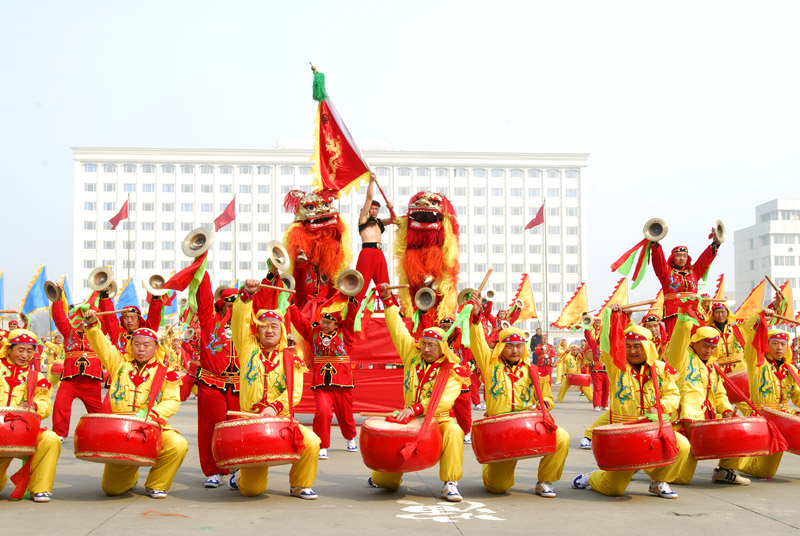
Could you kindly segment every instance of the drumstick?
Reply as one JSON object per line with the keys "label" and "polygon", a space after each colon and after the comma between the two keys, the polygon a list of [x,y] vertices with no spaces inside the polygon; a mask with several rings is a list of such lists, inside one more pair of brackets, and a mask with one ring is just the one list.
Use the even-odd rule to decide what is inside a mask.
{"label": "drumstick", "polygon": [[477,293],[480,294],[486,283],[487,283],[490,276],[493,271],[493,267],[490,267],[487,272],[485,276],[477,290]]}
{"label": "drumstick", "polygon": [[[402,285],[398,285],[390,286],[386,287],[386,290],[393,290],[406,288],[410,288],[410,285],[408,284],[404,284]],[[377,288],[374,290],[378,290]]]}
{"label": "drumstick", "polygon": [[781,316],[776,314],[775,316],[774,314],[774,318],[781,320],[784,322],[793,324],[798,325],[800,325],[800,321],[795,320],[787,317]]}
{"label": "drumstick", "polygon": [[270,289],[277,290],[281,292],[296,293],[296,291],[295,290],[271,285],[264,284],[260,284],[260,288],[265,288]]}
{"label": "drumstick", "polygon": [[252,418],[258,418],[259,414],[250,413],[238,411],[234,411],[230,410],[232,411],[227,411],[227,415],[232,416],[238,416]]}
{"label": "drumstick", "polygon": [[622,306],[622,309],[627,309],[645,305],[651,305],[657,302],[655,301],[657,300],[645,300],[643,301],[626,304]]}
{"label": "drumstick", "polygon": [[778,287],[774,284],[770,277],[765,275],[765,277],[767,281],[772,287],[776,292],[780,292],[779,291]]}
{"label": "drumstick", "polygon": [[98,312],[95,316],[101,316],[105,315],[116,314],[125,312],[125,310],[117,310],[113,311]]}
{"label": "drumstick", "polygon": [[387,197],[377,180],[377,178],[374,179],[375,184],[378,188],[379,191],[383,197],[387,205],[387,209],[388,209],[393,220],[397,218],[396,214],[393,209],[388,206],[389,202]]}
{"label": "drumstick", "polygon": [[368,412],[360,412],[359,414],[360,416],[371,417],[385,417],[393,415],[393,413]]}
{"label": "drumstick", "polygon": [[0,310],[0,314],[16,314],[19,312],[16,310]]}

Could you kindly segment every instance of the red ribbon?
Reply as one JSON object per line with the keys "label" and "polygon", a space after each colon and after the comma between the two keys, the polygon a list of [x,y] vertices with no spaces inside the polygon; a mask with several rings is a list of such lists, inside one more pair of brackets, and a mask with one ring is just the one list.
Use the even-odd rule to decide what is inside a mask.
{"label": "red ribbon", "polygon": [[403,460],[409,459],[414,452],[416,452],[418,443],[420,439],[427,430],[439,404],[451,371],[454,364],[447,360],[440,368],[437,378],[436,378],[423,423],[418,433],[413,442],[404,443],[400,451]]}
{"label": "red ribbon", "polygon": [[542,412],[544,425],[548,432],[555,432],[557,426],[544,401],[541,389],[538,366],[533,364],[528,364],[529,370],[534,388],[539,402],[539,406]]}

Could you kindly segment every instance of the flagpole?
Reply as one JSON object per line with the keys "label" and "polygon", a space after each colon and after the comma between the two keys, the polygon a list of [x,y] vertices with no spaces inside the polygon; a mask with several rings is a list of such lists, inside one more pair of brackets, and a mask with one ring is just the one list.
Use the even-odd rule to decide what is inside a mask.
{"label": "flagpole", "polygon": [[547,240],[546,211],[546,197],[543,197],[542,213],[543,241],[543,286],[544,308],[544,327],[543,331],[546,333],[548,326],[547,317],[549,308],[548,295],[547,272],[548,274],[547,253]]}
{"label": "flagpole", "polygon": [[[231,285],[236,279],[236,252],[237,248],[236,235],[236,222],[234,216],[234,220],[230,224],[233,225],[233,263],[232,272]],[[233,197],[234,209],[234,215],[235,213],[235,193]]]}
{"label": "flagpole", "polygon": [[[130,280],[131,252],[131,248],[132,244],[131,239],[131,219],[129,216],[128,221],[129,228],[128,229],[128,253],[127,258],[128,256],[127,262],[128,266],[127,275]],[[127,197],[127,207],[130,214],[130,195],[128,192]]]}

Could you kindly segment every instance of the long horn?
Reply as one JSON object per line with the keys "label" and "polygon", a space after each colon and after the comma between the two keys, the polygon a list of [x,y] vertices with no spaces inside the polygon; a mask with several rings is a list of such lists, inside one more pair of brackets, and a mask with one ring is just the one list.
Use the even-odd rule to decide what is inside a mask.
{"label": "long horn", "polygon": [[726,232],[724,224],[721,220],[716,220],[712,233],[714,239],[719,243],[723,243],[726,239]]}
{"label": "long horn", "polygon": [[430,309],[435,305],[436,299],[436,295],[435,291],[428,287],[423,287],[416,292],[414,299],[415,306],[422,311],[426,311]]}
{"label": "long horn", "polygon": [[348,296],[355,296],[362,290],[364,283],[364,279],[361,273],[354,269],[346,269],[341,272],[337,278],[336,287],[344,294]]}
{"label": "long horn", "polygon": [[61,288],[58,285],[51,281],[46,281],[44,287],[45,293],[48,299],[52,302],[56,302],[60,300],[63,292]]}
{"label": "long horn", "polygon": [[280,242],[273,240],[268,243],[268,249],[270,253],[269,259],[273,266],[282,272],[288,270],[290,266],[289,255],[285,247]]}
{"label": "long horn", "polygon": [[88,283],[90,288],[95,291],[102,291],[107,290],[113,281],[113,273],[111,267],[105,266],[101,266],[94,269],[88,276]]}
{"label": "long horn", "polygon": [[644,224],[643,232],[645,238],[652,242],[658,242],[667,236],[668,228],[667,224],[664,219],[657,218],[652,218]]}
{"label": "long horn", "polygon": [[166,282],[165,278],[158,274],[154,274],[147,279],[143,281],[143,286],[147,292],[154,296],[162,296],[168,293],[168,289],[160,289]]}
{"label": "long horn", "polygon": [[211,231],[203,227],[198,227],[188,233],[182,242],[181,247],[184,254],[189,257],[198,257],[207,251],[213,242],[213,235]]}

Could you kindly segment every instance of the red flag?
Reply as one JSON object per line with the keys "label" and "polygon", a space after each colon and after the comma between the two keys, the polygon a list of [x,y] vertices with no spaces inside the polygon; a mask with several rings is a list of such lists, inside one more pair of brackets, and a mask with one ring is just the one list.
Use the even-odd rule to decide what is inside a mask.
{"label": "red flag", "polygon": [[128,200],[126,200],[118,213],[108,221],[112,225],[111,229],[115,230],[119,223],[123,220],[128,219],[129,215],[128,210]]}
{"label": "red flag", "polygon": [[214,221],[215,227],[215,231],[218,231],[225,226],[234,221],[235,217],[235,197],[224,210]]}
{"label": "red flag", "polygon": [[526,225],[525,230],[531,229],[543,223],[544,223],[544,203],[538,211],[535,217]]}

